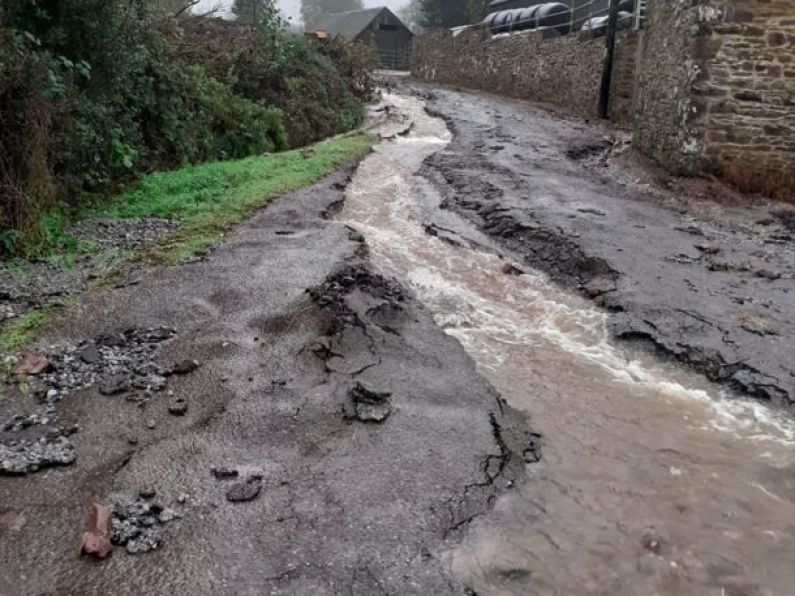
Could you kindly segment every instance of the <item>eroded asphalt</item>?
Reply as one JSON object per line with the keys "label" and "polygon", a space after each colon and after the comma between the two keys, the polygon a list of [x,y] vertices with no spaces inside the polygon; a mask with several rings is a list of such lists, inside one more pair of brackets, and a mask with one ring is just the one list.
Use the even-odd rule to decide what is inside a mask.
{"label": "eroded asphalt", "polygon": [[[773,492],[791,487],[792,468],[766,468],[750,459],[737,468],[735,439],[708,442],[697,432],[659,432],[685,422],[670,417],[671,408],[628,399],[651,391],[616,388],[614,380],[541,344],[519,344],[496,381],[551,432],[548,464],[527,416],[507,405],[455,339],[439,330],[429,310],[402,283],[376,273],[362,234],[331,218],[341,207],[351,171],[343,171],[304,191],[280,199],[237,229],[231,239],[197,262],[156,271],[132,285],[89,296],[35,346],[56,368],[0,403],[0,438],[22,475],[0,475],[0,594],[393,594],[553,593],[634,594],[641,580],[661,593],[684,593],[682,585],[726,586],[766,595],[752,560],[755,542],[742,543],[761,511],[766,525],[793,506]],[[446,119],[453,139],[425,160],[421,173],[441,195],[443,209],[424,232],[444,240],[449,212],[459,213],[511,254],[609,308],[616,337],[648,341],[734,388],[784,405],[792,402],[792,218],[784,206],[731,207],[652,202],[583,165],[604,143],[589,129],[509,102],[416,85],[404,89],[427,99],[430,111]],[[77,555],[92,501],[114,507],[116,551],[103,562]],[[791,522],[785,522],[772,537],[783,559],[792,550]],[[704,535],[693,540],[691,514],[703,517]],[[772,585],[786,584],[788,573],[775,562]],[[559,369],[557,386],[533,362]],[[391,136],[411,135],[411,122],[398,122]],[[685,583],[668,560],[687,560]],[[641,533],[658,515],[664,527]],[[715,482],[693,474],[712,470]],[[745,487],[744,477],[766,483]]]}
{"label": "eroded asphalt", "polygon": [[[38,399],[16,393],[3,402],[3,420],[44,407],[29,425],[12,424],[2,432],[3,442],[52,441],[68,435],[78,459],[68,467],[47,467],[24,476],[0,476],[0,593],[6,596],[25,594],[294,594],[461,593],[465,589],[451,579],[438,555],[464,532],[470,521],[489,509],[497,493],[523,479],[525,463],[539,459],[538,443],[523,417],[509,408],[480,376],[458,343],[435,326],[427,312],[398,284],[371,272],[363,238],[349,227],[326,219],[340,204],[349,172],[341,172],[317,185],[276,202],[237,230],[233,238],[200,262],[162,270],[129,287],[84,297],[77,312],[63,321],[37,346],[40,351],[64,354],[64,347],[80,345],[80,350],[65,351],[79,360],[88,345],[90,358],[109,359],[128,381],[83,376],[87,388],[71,390],[48,406],[46,386]],[[104,562],[77,556],[92,501],[116,506],[123,524],[134,501],[156,505],[137,523],[144,532],[166,509],[169,523],[150,538],[159,548],[131,556],[120,547]],[[130,367],[119,366],[128,336],[172,334],[145,347],[146,355],[156,350],[158,368],[137,370],[150,360],[134,357]],[[85,365],[67,367],[62,356],[55,364],[70,375]],[[148,535],[131,550],[147,550]]]}
{"label": "eroded asphalt", "polygon": [[454,134],[450,144],[427,159],[422,173],[433,181],[445,199],[441,206],[458,212],[534,268],[546,272],[554,281],[578,290],[612,312],[611,325],[616,338],[645,343],[732,388],[789,409],[795,408],[795,242],[795,208],[779,203],[728,205],[673,196],[664,201],[615,180],[606,169],[587,167],[583,162],[606,151],[606,139],[586,125],[554,117],[525,104],[416,84],[403,86],[405,91],[428,98],[428,110],[446,121]]}

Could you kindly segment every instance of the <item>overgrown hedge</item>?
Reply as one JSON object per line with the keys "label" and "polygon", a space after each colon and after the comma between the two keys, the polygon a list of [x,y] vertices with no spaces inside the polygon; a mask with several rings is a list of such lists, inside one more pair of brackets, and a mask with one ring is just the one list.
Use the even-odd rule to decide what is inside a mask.
{"label": "overgrown hedge", "polygon": [[[235,26],[215,19],[173,18],[159,10],[156,0],[3,0],[0,10],[0,254],[46,252],[51,223],[64,220],[51,214],[88,196],[103,196],[144,173],[193,163],[239,157],[297,146],[358,126],[362,119],[363,101],[369,92],[369,52],[351,45],[325,46],[287,36],[273,12],[255,27]],[[216,51],[201,52],[202,44]]]}

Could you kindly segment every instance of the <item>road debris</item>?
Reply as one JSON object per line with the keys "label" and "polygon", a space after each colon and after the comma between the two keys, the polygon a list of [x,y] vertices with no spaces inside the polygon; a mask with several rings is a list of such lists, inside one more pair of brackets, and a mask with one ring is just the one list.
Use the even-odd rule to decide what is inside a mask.
{"label": "road debris", "polygon": [[197,360],[186,359],[175,364],[170,370],[170,374],[181,375],[185,375],[195,371],[199,368],[200,364]]}
{"label": "road debris", "polygon": [[23,439],[10,441],[6,444],[0,443],[0,474],[19,475],[36,472],[46,467],[68,465],[73,463],[76,459],[76,452],[73,444],[64,436],[59,433],[55,437],[52,433],[35,440],[29,440]]}
{"label": "road debris", "polygon": [[175,416],[184,416],[187,412],[188,406],[185,398],[178,397],[176,398],[172,398],[167,408],[169,413]]}
{"label": "road debris", "polygon": [[505,263],[501,269],[502,273],[509,275],[516,275],[514,276],[523,275],[525,272],[520,268],[512,263]]}
{"label": "road debris", "polygon": [[80,554],[90,554],[102,559],[108,556],[113,550],[113,545],[111,541],[111,514],[109,510],[101,504],[93,503],[90,508],[90,514],[89,518],[88,529],[83,535],[80,550]]}
{"label": "road debris", "polygon": [[226,497],[229,502],[244,502],[253,500],[260,494],[262,487],[261,477],[256,475],[251,475],[246,480],[236,482],[230,486],[226,493]]}
{"label": "road debris", "polygon": [[20,374],[37,375],[46,372],[51,368],[51,364],[45,357],[28,350],[22,350],[19,355],[18,360],[13,370],[14,374]]}
{"label": "road debris", "polygon": [[695,248],[707,255],[714,255],[720,252],[720,247],[713,244],[709,244],[704,243],[695,245]]}
{"label": "road debris", "polygon": [[211,473],[218,479],[223,479],[236,478],[239,474],[237,470],[232,468],[222,467],[211,467]]}
{"label": "road debris", "polygon": [[346,418],[354,418],[364,422],[372,422],[381,423],[391,414],[392,408],[391,404],[389,400],[391,396],[391,392],[381,392],[371,389],[359,382],[349,391],[350,403],[346,405],[345,414]]}
{"label": "road debris", "polygon": [[129,554],[139,554],[148,552],[159,547],[162,541],[161,532],[163,525],[173,520],[181,518],[180,514],[155,503],[146,502],[139,499],[132,502],[116,502],[112,509],[112,525],[111,540],[114,545],[123,546]]}

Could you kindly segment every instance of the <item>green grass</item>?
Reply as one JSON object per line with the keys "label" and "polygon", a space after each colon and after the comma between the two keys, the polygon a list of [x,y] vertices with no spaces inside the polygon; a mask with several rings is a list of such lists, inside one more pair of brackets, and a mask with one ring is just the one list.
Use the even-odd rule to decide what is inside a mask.
{"label": "green grass", "polygon": [[217,241],[222,232],[277,196],[314,183],[343,165],[361,157],[368,152],[374,141],[370,135],[356,133],[333,138],[304,149],[186,167],[179,170],[148,175],[139,183],[109,202],[96,205],[81,212],[80,218],[124,218],[157,217],[175,219],[181,222],[180,229],[155,247],[151,247],[142,253],[143,257],[173,263],[200,252]]}
{"label": "green grass", "polygon": [[0,330],[0,354],[6,354],[18,351],[18,350],[31,342],[35,337],[38,330],[51,319],[51,311],[47,309],[40,309],[18,317],[5,324]]}

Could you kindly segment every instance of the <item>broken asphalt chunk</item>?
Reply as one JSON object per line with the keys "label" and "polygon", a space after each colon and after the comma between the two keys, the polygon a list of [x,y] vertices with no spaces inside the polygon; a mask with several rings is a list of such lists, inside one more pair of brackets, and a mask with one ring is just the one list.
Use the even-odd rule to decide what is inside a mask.
{"label": "broken asphalt chunk", "polygon": [[211,473],[218,479],[224,479],[235,478],[239,475],[236,469],[224,467],[211,467]]}
{"label": "broken asphalt chunk", "polygon": [[141,500],[137,500],[131,503],[115,503],[112,510],[111,535],[111,542],[115,545],[124,546],[128,554],[139,554],[151,551],[159,547],[161,543],[161,529],[162,525],[180,517],[178,514],[155,503],[148,503]]}
{"label": "broken asphalt chunk", "polygon": [[719,253],[721,249],[718,245],[710,244],[703,243],[695,245],[698,250],[706,254],[713,255]]}
{"label": "broken asphalt chunk", "polygon": [[130,387],[129,378],[123,373],[105,375],[99,382],[99,390],[102,395],[115,395],[127,391]]}
{"label": "broken asphalt chunk", "polygon": [[392,408],[390,401],[391,393],[376,391],[367,387],[360,382],[356,382],[358,383],[349,391],[350,403],[346,405],[345,412],[346,418],[352,418],[357,419],[363,422],[372,422],[381,423],[391,414]]}
{"label": "broken asphalt chunk", "polygon": [[602,276],[597,276],[592,279],[583,285],[582,288],[586,295],[590,298],[595,298],[601,295],[612,292],[616,290],[616,284],[614,280],[608,277]]}
{"label": "broken asphalt chunk", "polygon": [[171,374],[181,375],[185,375],[193,372],[198,369],[200,365],[198,361],[194,360],[187,359],[173,365],[171,369]]}
{"label": "broken asphalt chunk", "polygon": [[227,490],[226,497],[229,502],[244,502],[253,500],[260,494],[262,486],[261,478],[255,476],[251,476],[244,481],[240,481],[235,483]]}
{"label": "broken asphalt chunk", "polygon": [[775,281],[781,277],[780,272],[763,269],[758,270],[754,273],[758,277],[763,279],[767,279],[771,281]]}
{"label": "broken asphalt chunk", "polygon": [[88,530],[83,534],[80,551],[81,554],[91,554],[101,559],[105,558],[112,552],[113,548],[111,540],[111,514],[109,510],[101,504],[93,503],[90,508],[90,513],[88,526]]}
{"label": "broken asphalt chunk", "polygon": [[103,357],[94,343],[89,343],[80,350],[79,354],[80,358],[84,363],[89,364],[93,364],[99,361]]}
{"label": "broken asphalt chunk", "polygon": [[506,263],[502,266],[501,270],[503,274],[517,276],[526,273],[522,269],[511,263]]}
{"label": "broken asphalt chunk", "polygon": [[74,446],[68,439],[62,436],[50,438],[43,437],[35,441],[22,440],[10,445],[0,444],[0,474],[20,475],[35,472],[46,467],[72,464],[76,458],[76,454]]}
{"label": "broken asphalt chunk", "polygon": [[182,416],[186,413],[188,408],[186,400],[180,397],[172,399],[168,406],[168,412],[175,416]]}

